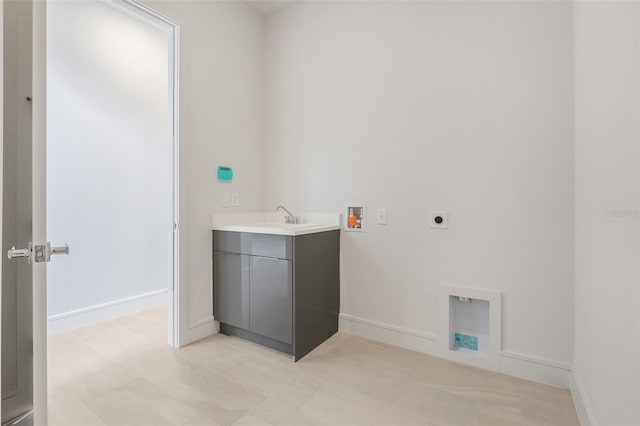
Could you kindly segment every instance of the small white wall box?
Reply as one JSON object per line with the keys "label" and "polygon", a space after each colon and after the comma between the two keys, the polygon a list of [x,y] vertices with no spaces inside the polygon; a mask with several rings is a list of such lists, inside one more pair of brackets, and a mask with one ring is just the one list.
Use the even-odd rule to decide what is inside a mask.
{"label": "small white wall box", "polygon": [[354,203],[350,203],[345,206],[344,225],[344,230],[351,232],[366,232],[366,208],[365,204]]}
{"label": "small white wall box", "polygon": [[444,357],[450,360],[496,371],[500,371],[501,336],[501,292],[492,290],[469,288],[442,284],[440,288],[440,306],[441,347]]}

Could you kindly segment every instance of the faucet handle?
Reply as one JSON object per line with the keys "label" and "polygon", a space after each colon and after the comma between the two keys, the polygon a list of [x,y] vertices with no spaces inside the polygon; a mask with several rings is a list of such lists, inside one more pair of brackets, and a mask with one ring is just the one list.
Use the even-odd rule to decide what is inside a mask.
{"label": "faucet handle", "polygon": [[285,217],[285,223],[288,224],[298,224],[302,222],[301,216],[287,215]]}

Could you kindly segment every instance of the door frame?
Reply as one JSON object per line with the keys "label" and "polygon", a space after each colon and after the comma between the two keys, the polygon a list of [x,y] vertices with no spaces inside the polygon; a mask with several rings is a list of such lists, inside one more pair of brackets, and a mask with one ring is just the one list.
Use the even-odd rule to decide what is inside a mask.
{"label": "door frame", "polygon": [[[33,0],[32,71],[32,176],[32,242],[46,243],[46,106],[46,1],[40,0]],[[32,267],[33,273],[33,400],[34,425],[47,425],[47,311],[46,263],[34,263]]]}
{"label": "door frame", "polygon": [[[4,134],[3,120],[4,116],[4,91],[3,93],[4,85],[4,54],[3,56],[4,50],[4,2],[0,2],[0,135]],[[3,153],[4,141],[2,136],[0,147],[0,223],[2,223],[3,201]],[[0,262],[0,320],[2,317],[2,262]],[[0,241],[2,241],[2,226],[0,226]],[[2,408],[0,403],[0,420],[2,417]],[[1,373],[0,375],[0,390],[1,388]],[[0,366],[1,364],[1,350],[0,352]]]}
{"label": "door frame", "polygon": [[169,45],[169,80],[172,87],[170,91],[170,103],[172,111],[171,118],[171,131],[173,150],[173,250],[172,287],[169,292],[168,314],[169,312],[168,341],[169,345],[176,348],[181,346],[182,337],[186,334],[182,327],[187,321],[181,314],[186,314],[186,297],[181,297],[180,274],[180,208],[179,178],[180,174],[179,159],[180,148],[179,139],[179,25],[171,19],[146,6],[135,0],[110,0],[113,4],[118,5],[126,11],[154,25],[162,27],[168,31],[170,40]]}

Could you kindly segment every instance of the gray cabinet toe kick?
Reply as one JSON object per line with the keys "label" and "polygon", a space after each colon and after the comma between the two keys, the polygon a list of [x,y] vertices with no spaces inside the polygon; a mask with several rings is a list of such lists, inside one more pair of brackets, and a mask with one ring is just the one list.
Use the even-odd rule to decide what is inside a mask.
{"label": "gray cabinet toe kick", "polygon": [[213,304],[214,318],[220,322],[220,331],[225,334],[237,336],[291,355],[297,361],[338,331],[338,320],[340,296],[340,275],[339,270],[340,230],[336,230],[296,236],[290,236],[222,231],[213,231]]}

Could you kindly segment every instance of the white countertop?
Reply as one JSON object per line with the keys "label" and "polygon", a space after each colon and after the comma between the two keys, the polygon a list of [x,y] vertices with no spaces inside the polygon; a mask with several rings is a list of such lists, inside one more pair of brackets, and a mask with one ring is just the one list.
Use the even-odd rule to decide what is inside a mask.
{"label": "white countertop", "polygon": [[264,213],[242,213],[214,214],[212,217],[212,230],[239,232],[295,236],[336,230],[340,230],[340,217],[339,213],[332,214],[312,213],[305,213],[299,214],[302,219],[302,223],[294,224],[287,224],[284,220],[284,215],[277,213],[268,212]]}

